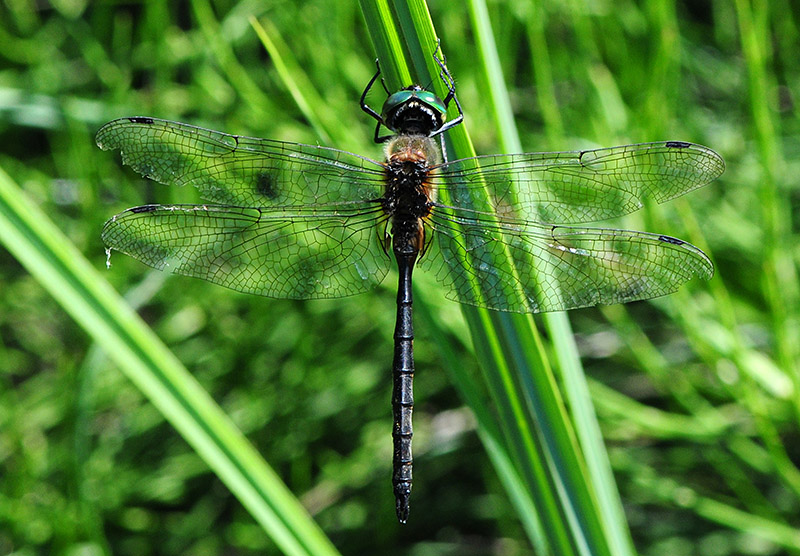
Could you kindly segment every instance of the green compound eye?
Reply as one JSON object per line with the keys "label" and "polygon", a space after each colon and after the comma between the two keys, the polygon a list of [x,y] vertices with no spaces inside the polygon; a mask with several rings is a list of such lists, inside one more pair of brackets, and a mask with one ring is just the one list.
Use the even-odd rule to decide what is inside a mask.
{"label": "green compound eye", "polygon": [[381,115],[384,119],[395,109],[399,106],[405,103],[415,96],[418,96],[416,91],[401,90],[389,96],[383,106]]}
{"label": "green compound eye", "polygon": [[428,91],[422,91],[418,91],[415,96],[421,101],[428,105],[437,111],[441,114],[446,114],[446,108],[443,101],[433,93]]}

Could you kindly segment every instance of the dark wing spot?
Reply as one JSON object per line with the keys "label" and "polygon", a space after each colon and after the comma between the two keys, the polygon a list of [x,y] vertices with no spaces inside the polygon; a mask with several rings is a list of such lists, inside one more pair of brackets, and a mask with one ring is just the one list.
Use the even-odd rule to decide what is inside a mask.
{"label": "dark wing spot", "polygon": [[158,209],[158,205],[145,205],[143,206],[139,206],[128,209],[133,213],[143,213],[152,212]]}
{"label": "dark wing spot", "polygon": [[658,239],[663,242],[675,245],[683,245],[687,242],[673,237],[662,235],[660,235]]}
{"label": "dark wing spot", "polygon": [[256,190],[260,195],[269,199],[274,199],[278,197],[278,192],[275,186],[275,177],[271,174],[267,172],[262,172],[258,174],[256,181]]}
{"label": "dark wing spot", "polygon": [[147,124],[153,124],[154,122],[153,118],[147,117],[131,117],[127,119],[132,123]]}
{"label": "dark wing spot", "polygon": [[666,142],[666,147],[671,148],[689,148],[691,145],[691,143],[680,141],[670,141]]}

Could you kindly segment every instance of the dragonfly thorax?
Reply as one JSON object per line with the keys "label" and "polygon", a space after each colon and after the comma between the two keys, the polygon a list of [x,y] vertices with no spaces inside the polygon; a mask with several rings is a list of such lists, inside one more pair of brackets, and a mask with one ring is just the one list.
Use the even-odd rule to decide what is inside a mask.
{"label": "dragonfly thorax", "polygon": [[386,188],[383,200],[383,207],[386,214],[390,216],[392,224],[392,242],[394,251],[404,253],[423,250],[425,237],[422,219],[429,215],[435,199],[435,190],[430,187],[428,178],[432,167],[439,163],[440,157],[435,141],[423,135],[401,135],[389,142],[386,149],[387,159],[385,166]]}
{"label": "dragonfly thorax", "polygon": [[441,163],[441,156],[439,148],[436,142],[427,136],[422,134],[406,134],[395,137],[387,143],[384,152],[388,164],[399,163],[419,163],[423,165],[425,169],[435,166]]}

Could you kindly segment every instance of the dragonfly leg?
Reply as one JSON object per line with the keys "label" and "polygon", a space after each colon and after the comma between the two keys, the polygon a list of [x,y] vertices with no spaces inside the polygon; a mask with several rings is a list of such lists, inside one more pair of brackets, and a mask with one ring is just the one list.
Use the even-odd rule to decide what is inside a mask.
{"label": "dragonfly leg", "polygon": [[[440,78],[447,88],[448,92],[443,100],[445,108],[449,108],[450,102],[454,102],[458,111],[458,116],[452,120],[448,121],[433,133],[432,132],[431,137],[437,135],[462,123],[464,118],[464,114],[456,95],[454,80],[446,66],[446,58],[441,50],[440,40],[437,39],[437,47],[434,52],[433,56],[440,68]],[[445,151],[444,145],[442,145],[443,155]],[[441,58],[436,54],[441,52]]]}
{"label": "dragonfly leg", "polygon": [[[366,99],[367,95],[380,75],[381,75],[381,71],[378,58],[376,61],[376,72],[370,80],[362,93],[360,100],[360,108],[377,122],[374,134],[374,143],[382,143],[393,137],[393,135],[380,136],[380,129],[381,125],[386,126],[383,117],[367,104]],[[388,90],[382,77],[381,78],[381,82],[384,89],[389,94]]]}
{"label": "dragonfly leg", "polygon": [[373,118],[377,120],[379,124],[382,123],[382,119],[380,115],[366,103],[366,97],[368,93],[381,73],[378,59],[375,60],[377,70],[366,86],[360,98],[360,106],[362,110]]}

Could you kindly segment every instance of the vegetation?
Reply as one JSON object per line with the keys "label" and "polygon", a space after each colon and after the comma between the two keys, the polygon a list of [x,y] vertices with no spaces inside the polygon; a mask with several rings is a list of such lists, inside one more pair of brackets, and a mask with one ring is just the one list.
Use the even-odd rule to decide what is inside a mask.
{"label": "vegetation", "polygon": [[[200,281],[157,273],[117,253],[108,271],[99,232],[105,219],[125,208],[150,202],[187,202],[197,198],[191,189],[170,189],[143,179],[94,146],[93,135],[104,122],[122,116],[149,115],[235,133],[334,146],[379,159],[380,147],[372,144],[373,125],[356,103],[373,72],[376,48],[386,59],[375,12],[344,2],[195,2],[181,3],[8,3],[0,19],[0,239],[0,359],[0,554],[249,554],[341,552],[347,554],[533,554],[544,540],[531,513],[535,492],[513,489],[521,460],[492,444],[485,416],[506,411],[492,389],[487,340],[475,335],[475,316],[436,294],[436,284],[419,272],[415,430],[415,483],[409,524],[397,525],[389,481],[391,460],[389,391],[395,280],[391,275],[375,293],[338,300],[300,302],[249,297]],[[712,282],[693,282],[675,295],[649,302],[576,311],[569,315],[586,377],[570,359],[568,326],[551,315],[534,317],[544,337],[531,382],[552,379],[563,389],[570,420],[559,434],[581,447],[569,471],[596,476],[610,460],[626,519],[594,516],[624,550],[628,533],[638,554],[758,555],[800,553],[800,456],[798,445],[800,346],[797,207],[799,58],[798,7],[786,2],[752,5],[745,0],[707,5],[652,0],[635,3],[499,2],[489,6],[434,3],[431,14],[466,114],[466,125],[477,152],[567,150],[664,139],[687,140],[711,146],[726,158],[728,172],[708,187],[663,206],[650,206],[615,225],[678,236],[704,248],[718,267]],[[241,430],[320,527],[312,527],[227,424]],[[140,332],[132,315],[116,305],[103,280],[122,292],[156,334]],[[145,361],[170,372],[160,383],[130,369]],[[604,505],[617,496],[614,482],[590,482]],[[221,415],[181,373],[183,365],[225,413]],[[520,136],[518,145],[504,113],[504,84]],[[606,444],[597,453],[590,428],[597,419]],[[508,323],[491,314],[487,319],[499,338]],[[221,473],[229,448],[242,466]],[[585,383],[596,412],[580,398]]]}

